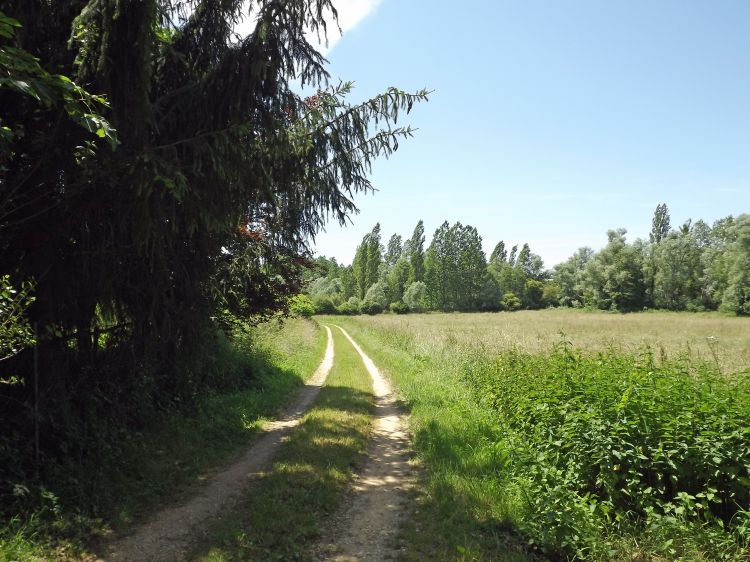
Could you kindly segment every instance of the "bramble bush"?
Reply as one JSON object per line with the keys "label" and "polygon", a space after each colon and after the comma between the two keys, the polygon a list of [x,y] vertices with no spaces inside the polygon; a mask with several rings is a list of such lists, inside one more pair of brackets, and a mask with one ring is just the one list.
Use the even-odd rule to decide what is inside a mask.
{"label": "bramble bush", "polygon": [[520,528],[531,542],[551,551],[582,559],[615,559],[633,548],[633,536],[642,549],[670,559],[737,559],[749,556],[750,506],[750,372],[724,376],[713,365],[678,362],[656,365],[648,350],[641,357],[614,352],[590,356],[575,351],[565,342],[549,353],[534,355],[508,350],[494,360],[481,353],[465,365],[465,375],[481,401],[495,411],[503,440],[495,446],[505,466],[505,477],[517,488],[527,507]]}

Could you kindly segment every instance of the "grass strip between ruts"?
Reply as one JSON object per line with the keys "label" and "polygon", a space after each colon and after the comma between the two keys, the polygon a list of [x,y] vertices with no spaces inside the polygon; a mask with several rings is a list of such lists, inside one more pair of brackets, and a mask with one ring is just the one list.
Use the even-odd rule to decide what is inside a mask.
{"label": "grass strip between ruts", "polygon": [[314,405],[283,445],[272,469],[248,489],[239,505],[210,527],[207,537],[194,551],[190,559],[215,562],[233,560],[304,560],[310,558],[312,542],[319,536],[321,523],[339,506],[343,493],[352,480],[355,468],[362,460],[371,431],[374,407],[370,378],[357,352],[337,329],[333,329],[335,352],[334,365]]}

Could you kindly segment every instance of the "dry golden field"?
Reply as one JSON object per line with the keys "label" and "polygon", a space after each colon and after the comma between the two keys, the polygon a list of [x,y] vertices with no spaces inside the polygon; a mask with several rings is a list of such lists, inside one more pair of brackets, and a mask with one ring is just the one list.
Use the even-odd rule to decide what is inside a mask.
{"label": "dry golden field", "polygon": [[406,332],[420,342],[434,344],[454,343],[481,346],[491,351],[515,347],[520,350],[532,352],[547,350],[563,339],[562,333],[575,347],[593,351],[605,350],[614,347],[628,352],[641,353],[649,347],[657,360],[685,355],[711,361],[718,360],[723,372],[729,373],[750,369],[750,318],[733,317],[714,313],[693,313],[651,312],[624,314],[566,309],[522,311],[508,313],[438,313],[361,317],[360,321],[392,331]]}

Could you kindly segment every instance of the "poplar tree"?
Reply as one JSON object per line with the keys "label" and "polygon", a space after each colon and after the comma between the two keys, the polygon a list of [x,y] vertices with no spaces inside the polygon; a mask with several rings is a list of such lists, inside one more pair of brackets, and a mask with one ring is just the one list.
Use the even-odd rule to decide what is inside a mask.
{"label": "poplar tree", "polygon": [[658,244],[667,236],[670,230],[670,216],[666,203],[661,203],[656,207],[652,221],[652,227],[649,236],[650,242],[653,244]]}
{"label": "poplar tree", "polygon": [[417,281],[423,281],[425,276],[425,255],[424,246],[425,238],[423,221],[419,220],[413,232],[412,236],[407,243],[406,253],[409,261],[409,275],[407,285]]}

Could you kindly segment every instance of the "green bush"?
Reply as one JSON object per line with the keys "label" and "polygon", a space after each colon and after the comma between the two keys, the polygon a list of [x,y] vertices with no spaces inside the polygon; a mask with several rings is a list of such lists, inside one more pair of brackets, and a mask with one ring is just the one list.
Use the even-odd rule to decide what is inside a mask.
{"label": "green bush", "polygon": [[383,312],[383,307],[380,302],[365,299],[360,306],[360,311],[365,314],[373,315],[378,314]]}
{"label": "green bush", "polygon": [[399,301],[390,304],[389,308],[391,312],[398,314],[407,314],[409,311],[409,307],[403,301]]}
{"label": "green bush", "polygon": [[348,301],[343,303],[337,307],[337,313],[344,315],[356,315],[360,313],[359,306],[359,302],[352,302]]}
{"label": "green bush", "polygon": [[733,557],[746,546],[750,504],[750,374],[724,377],[711,366],[676,363],[655,367],[648,354],[643,358],[612,353],[587,358],[563,346],[548,355],[530,355],[507,351],[495,361],[481,357],[465,371],[480,400],[495,410],[504,441],[496,446],[499,452],[508,452],[506,474],[519,485],[528,507],[521,528],[535,544],[581,558],[617,558],[618,539],[624,534],[640,535],[653,551],[670,560],[695,551],[711,552],[713,557]]}
{"label": "green bush", "polygon": [[403,299],[404,303],[408,306],[411,311],[416,312],[422,312],[426,307],[426,283],[419,281],[415,281],[409,285],[404,294]]}
{"label": "green bush", "polygon": [[503,297],[501,304],[501,309],[507,311],[514,311],[522,309],[522,303],[520,299],[512,292],[507,292]]}
{"label": "green bush", "polygon": [[337,312],[337,308],[332,298],[328,296],[314,296],[313,301],[315,308],[315,312],[318,314],[334,314]]}
{"label": "green bush", "polygon": [[293,315],[305,317],[309,317],[316,313],[315,305],[307,295],[302,294],[298,294],[290,299],[290,311]]}

